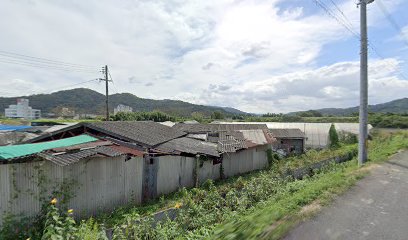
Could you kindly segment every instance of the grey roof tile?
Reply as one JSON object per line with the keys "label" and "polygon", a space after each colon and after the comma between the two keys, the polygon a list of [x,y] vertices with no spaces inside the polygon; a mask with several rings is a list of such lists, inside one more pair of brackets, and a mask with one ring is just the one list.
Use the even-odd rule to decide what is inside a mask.
{"label": "grey roof tile", "polygon": [[115,122],[112,121],[108,122],[100,122],[90,123],[85,126],[90,128],[113,136],[122,139],[143,144],[152,147],[170,140],[181,137],[186,135],[186,133],[177,129],[160,124],[155,122],[147,121],[119,121]]}
{"label": "grey roof tile", "polygon": [[273,137],[278,138],[305,138],[305,134],[299,129],[269,129],[269,131]]}
{"label": "grey roof tile", "polygon": [[193,154],[204,154],[218,157],[219,155],[218,151],[217,150],[217,144],[198,140],[196,139],[185,137],[181,137],[183,138],[179,138],[171,140],[156,147],[157,150],[168,152],[172,152],[176,151]]}

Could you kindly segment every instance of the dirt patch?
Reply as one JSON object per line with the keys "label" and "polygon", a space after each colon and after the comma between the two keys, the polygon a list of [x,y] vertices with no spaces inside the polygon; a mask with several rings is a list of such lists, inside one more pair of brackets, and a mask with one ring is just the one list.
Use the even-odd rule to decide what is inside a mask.
{"label": "dirt patch", "polygon": [[315,213],[321,209],[322,207],[322,206],[319,200],[316,200],[309,204],[303,207],[302,208],[299,213],[301,215],[309,215]]}

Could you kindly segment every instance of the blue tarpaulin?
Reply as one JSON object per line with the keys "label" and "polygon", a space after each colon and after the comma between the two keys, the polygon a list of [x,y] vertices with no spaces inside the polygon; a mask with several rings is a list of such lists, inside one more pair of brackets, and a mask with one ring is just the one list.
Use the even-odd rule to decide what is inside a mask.
{"label": "blue tarpaulin", "polygon": [[14,125],[4,125],[0,124],[0,131],[12,131],[21,130],[29,128],[31,128],[31,126]]}

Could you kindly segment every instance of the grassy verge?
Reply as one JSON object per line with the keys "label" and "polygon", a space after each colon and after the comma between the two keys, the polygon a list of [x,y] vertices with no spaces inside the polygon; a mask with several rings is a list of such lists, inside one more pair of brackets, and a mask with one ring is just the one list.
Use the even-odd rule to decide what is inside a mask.
{"label": "grassy verge", "polygon": [[385,161],[391,155],[398,151],[399,149],[408,148],[408,133],[377,133],[373,141],[370,142],[369,149],[369,162],[365,168],[359,169],[355,161],[343,164],[344,168],[319,174],[311,178],[304,181],[296,181],[292,183],[301,185],[298,191],[293,192],[289,192],[277,201],[273,199],[258,207],[250,214],[225,223],[219,226],[210,238],[213,239],[278,239],[284,235],[290,228],[298,222],[311,215],[315,211],[308,211],[308,206],[312,206],[317,204],[317,208],[322,204],[327,204],[336,195],[345,191],[368,172],[368,165]]}

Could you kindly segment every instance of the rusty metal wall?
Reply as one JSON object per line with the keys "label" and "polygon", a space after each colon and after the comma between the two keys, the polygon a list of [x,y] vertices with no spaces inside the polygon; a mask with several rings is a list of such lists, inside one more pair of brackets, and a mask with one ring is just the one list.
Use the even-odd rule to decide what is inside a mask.
{"label": "rusty metal wall", "polygon": [[41,203],[40,197],[49,200],[54,196],[53,192],[61,190],[61,186],[71,186],[71,195],[66,207],[74,209],[75,216],[80,217],[91,216],[104,211],[110,211],[119,206],[130,202],[141,203],[142,195],[142,175],[143,165],[142,158],[138,157],[126,161],[124,156],[109,158],[95,158],[81,161],[73,165],[62,167],[58,166],[48,161],[43,161],[23,163],[5,164],[0,165],[0,214],[1,212],[0,225],[6,213],[28,217],[36,215],[40,210]]}

